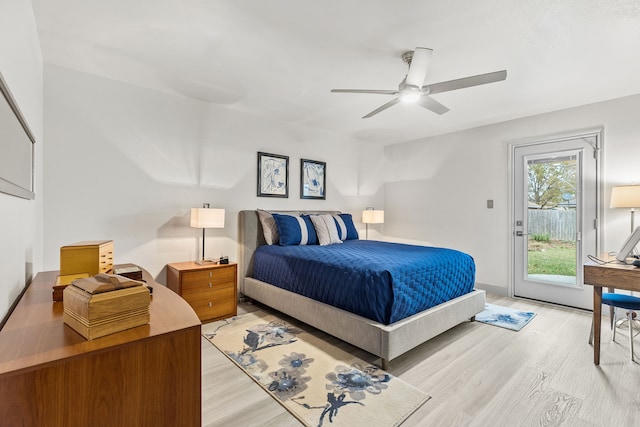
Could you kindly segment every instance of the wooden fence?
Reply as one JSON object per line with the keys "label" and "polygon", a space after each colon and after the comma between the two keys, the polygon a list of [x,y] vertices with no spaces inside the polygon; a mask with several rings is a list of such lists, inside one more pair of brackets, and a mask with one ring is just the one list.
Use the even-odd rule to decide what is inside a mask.
{"label": "wooden fence", "polygon": [[530,238],[534,235],[547,235],[552,240],[568,241],[575,242],[576,238],[576,210],[540,210],[528,209],[528,233]]}

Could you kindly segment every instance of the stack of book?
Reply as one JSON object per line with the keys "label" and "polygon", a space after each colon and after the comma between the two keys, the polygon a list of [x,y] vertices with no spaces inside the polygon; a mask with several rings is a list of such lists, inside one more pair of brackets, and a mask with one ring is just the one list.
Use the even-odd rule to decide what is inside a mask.
{"label": "stack of book", "polygon": [[75,280],[63,290],[64,295],[63,299],[64,309],[63,317],[65,323],[89,340],[149,323],[150,317],[149,312],[150,292],[143,282],[132,280],[121,276],[101,273],[95,276]]}

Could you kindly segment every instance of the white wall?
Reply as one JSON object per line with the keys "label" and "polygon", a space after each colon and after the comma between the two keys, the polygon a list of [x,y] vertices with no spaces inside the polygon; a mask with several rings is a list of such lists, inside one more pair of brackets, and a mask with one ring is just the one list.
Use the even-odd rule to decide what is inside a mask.
{"label": "white wall", "polygon": [[[424,139],[385,148],[385,216],[384,233],[391,239],[411,239],[459,249],[473,255],[477,265],[477,283],[502,289],[506,295],[510,281],[509,276],[511,229],[509,222],[509,143],[519,140],[576,130],[604,126],[604,195],[605,215],[602,222],[604,230],[604,251],[616,250],[629,232],[630,217],[628,211],[608,209],[611,186],[640,182],[640,124],[637,113],[640,109],[640,94],[619,99]],[[494,200],[494,209],[487,209],[485,202],[489,199]]]}
{"label": "white wall", "polygon": [[[44,270],[59,269],[59,246],[85,240],[114,239],[116,263],[136,263],[144,267],[163,284],[165,279],[164,267],[167,263],[192,260],[199,258],[201,230],[189,228],[189,210],[206,202],[226,210],[226,228],[207,230],[206,256],[229,255],[233,261],[237,258],[237,211],[244,209],[337,209],[352,213],[358,222],[362,208],[383,202],[382,148],[315,129],[276,121],[253,114],[107,79],[47,64],[45,68],[45,132],[47,136],[45,175]],[[256,171],[258,150],[290,156],[289,199],[256,197]],[[307,158],[327,162],[327,201],[301,200],[299,196],[300,158]],[[363,160],[374,167],[359,168]]]}
{"label": "white wall", "polygon": [[32,277],[33,273],[40,269],[42,262],[42,162],[43,139],[42,112],[42,57],[31,2],[20,0],[5,0],[0,3],[0,70],[36,139],[35,154],[35,200],[28,200],[0,193],[0,278],[0,320],[6,315],[11,305]]}
{"label": "white wall", "polygon": [[[370,226],[370,237],[404,241],[429,243],[461,249],[475,257],[478,267],[477,282],[506,290],[509,284],[510,247],[508,146],[509,142],[604,125],[605,162],[603,167],[605,183],[604,203],[608,207],[611,186],[640,181],[635,163],[640,156],[640,129],[634,113],[640,109],[640,95],[453,133],[383,148],[379,146],[233,109],[130,85],[54,66],[45,66],[45,128],[46,140],[43,270],[58,269],[60,246],[82,240],[114,239],[116,262],[133,262],[144,266],[162,283],[166,263],[198,258],[201,232],[188,226],[188,210],[205,202],[228,209],[226,229],[207,231],[207,255],[227,254],[236,259],[237,211],[243,209],[339,209],[353,213],[357,222],[364,206],[385,208],[386,224]],[[290,156],[290,197],[286,199],[256,197],[256,151],[266,151]],[[299,160],[304,157],[327,162],[328,184],[327,201],[299,200]],[[605,209],[605,250],[615,250],[629,231],[628,212]],[[486,209],[486,199],[494,200],[494,209]]]}

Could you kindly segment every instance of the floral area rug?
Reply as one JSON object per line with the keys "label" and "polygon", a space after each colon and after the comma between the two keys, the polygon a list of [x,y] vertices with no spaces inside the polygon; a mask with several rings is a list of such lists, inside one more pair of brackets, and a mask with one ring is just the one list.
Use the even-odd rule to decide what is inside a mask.
{"label": "floral area rug", "polygon": [[489,324],[517,331],[521,329],[533,319],[537,315],[533,312],[526,312],[511,308],[486,303],[484,311],[476,315],[475,319],[480,322]]}
{"label": "floral area rug", "polygon": [[314,329],[302,323],[286,321],[260,310],[237,317],[207,324],[202,327],[203,335],[281,403],[287,410],[307,426],[397,426],[429,399],[429,395],[382,370],[359,359],[306,331]]}

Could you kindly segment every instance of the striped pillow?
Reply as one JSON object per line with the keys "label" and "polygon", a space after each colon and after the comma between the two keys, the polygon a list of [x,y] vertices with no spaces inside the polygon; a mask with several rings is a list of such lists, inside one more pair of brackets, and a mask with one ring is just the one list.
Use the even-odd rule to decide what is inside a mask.
{"label": "striped pillow", "polygon": [[274,212],[273,216],[278,230],[279,238],[279,243],[281,246],[298,245],[310,245],[317,244],[317,236],[313,224],[308,216],[304,217],[287,215],[275,214]]}
{"label": "striped pillow", "polygon": [[331,214],[326,214],[324,215],[315,215],[311,216],[311,220],[315,228],[319,245],[328,245],[336,243],[342,243],[339,237],[336,222]]}
{"label": "striped pillow", "polygon": [[332,216],[336,223],[340,240],[354,240],[360,238],[353,222],[352,215],[350,214],[337,214]]}

